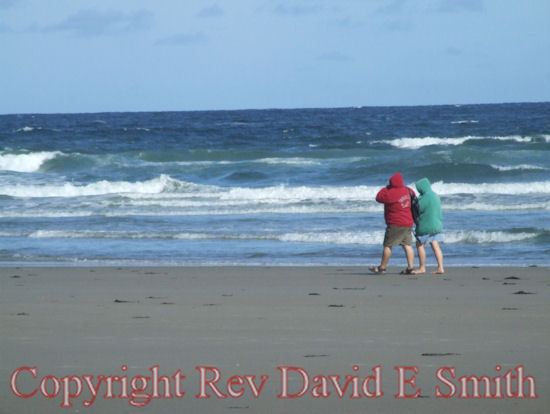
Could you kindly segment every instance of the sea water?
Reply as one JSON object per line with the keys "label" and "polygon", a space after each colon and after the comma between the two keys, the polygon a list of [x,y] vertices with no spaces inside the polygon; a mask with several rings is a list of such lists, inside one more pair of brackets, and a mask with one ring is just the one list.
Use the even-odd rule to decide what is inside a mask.
{"label": "sea water", "polygon": [[[232,111],[0,115],[0,265],[29,264],[205,265],[238,264],[250,265],[321,264],[365,265],[379,263],[385,226],[382,207],[374,197],[394,173],[401,172],[408,186],[427,176],[442,200],[444,227],[442,247],[447,265],[550,265],[550,103],[515,104]],[[389,265],[405,265],[404,254],[398,247]],[[428,264],[435,263],[428,249]]]}

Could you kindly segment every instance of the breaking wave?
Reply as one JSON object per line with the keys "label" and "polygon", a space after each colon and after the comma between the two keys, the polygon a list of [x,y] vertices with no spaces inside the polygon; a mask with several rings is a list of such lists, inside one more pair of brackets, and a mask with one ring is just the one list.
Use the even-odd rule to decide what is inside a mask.
{"label": "breaking wave", "polygon": [[519,143],[528,143],[537,142],[537,139],[532,137],[514,136],[497,136],[493,137],[471,136],[467,136],[463,137],[453,138],[427,137],[408,138],[408,137],[389,140],[376,141],[373,143],[386,144],[402,149],[418,149],[429,146],[458,146],[470,141],[509,141]]}
{"label": "breaking wave", "polygon": [[[288,243],[305,243],[343,245],[380,245],[384,240],[384,230],[366,231],[333,231],[281,233],[236,234],[199,232],[167,233],[149,233],[114,231],[51,230],[38,230],[28,234],[4,232],[0,233],[0,237],[25,237],[43,239],[57,238],[80,239],[155,239],[178,240],[223,240],[274,241]],[[444,231],[442,235],[443,243],[454,244],[480,244],[509,243],[532,240],[549,235],[550,231],[542,229],[529,231],[483,231],[479,230],[449,231]]]}
{"label": "breaking wave", "polygon": [[64,153],[57,151],[39,151],[41,152],[18,153],[0,152],[0,170],[28,173],[39,171],[41,167],[45,162],[53,159],[58,156]]}

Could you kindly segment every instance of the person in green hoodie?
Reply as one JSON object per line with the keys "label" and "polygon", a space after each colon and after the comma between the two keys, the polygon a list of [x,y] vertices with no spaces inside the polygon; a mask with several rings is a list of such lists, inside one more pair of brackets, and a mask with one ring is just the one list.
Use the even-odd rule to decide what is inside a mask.
{"label": "person in green hoodie", "polygon": [[423,178],[416,182],[416,187],[419,193],[419,199],[420,215],[415,229],[416,243],[419,260],[419,268],[413,272],[417,274],[426,272],[426,252],[425,247],[426,243],[430,243],[439,267],[432,273],[437,274],[444,274],[443,259],[443,254],[439,245],[443,226],[442,222],[441,205],[440,197],[432,190],[430,182],[427,178]]}

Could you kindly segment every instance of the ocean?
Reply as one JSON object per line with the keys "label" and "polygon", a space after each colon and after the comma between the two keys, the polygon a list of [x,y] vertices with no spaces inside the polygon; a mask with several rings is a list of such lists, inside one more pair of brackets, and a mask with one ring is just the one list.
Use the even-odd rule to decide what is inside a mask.
{"label": "ocean", "polygon": [[[226,111],[0,115],[0,265],[367,265],[379,263],[384,230],[383,207],[373,199],[394,172],[401,172],[411,188],[419,178],[428,177],[442,201],[444,227],[442,248],[446,265],[550,266],[550,103],[509,104]],[[406,266],[402,249],[396,247],[389,266]],[[428,266],[436,264],[432,252],[428,249]]]}

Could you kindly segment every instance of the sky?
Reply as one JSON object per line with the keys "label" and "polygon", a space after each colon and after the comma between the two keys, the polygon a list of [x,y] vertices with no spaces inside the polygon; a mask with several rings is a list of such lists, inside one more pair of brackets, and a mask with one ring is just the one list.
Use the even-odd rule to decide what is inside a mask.
{"label": "sky", "polygon": [[0,114],[131,111],[199,110],[417,105],[550,101],[550,0],[183,0],[0,0]]}

